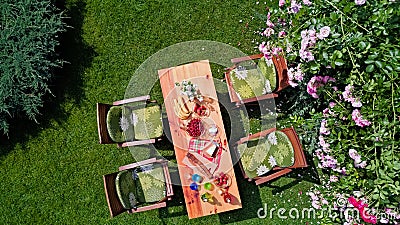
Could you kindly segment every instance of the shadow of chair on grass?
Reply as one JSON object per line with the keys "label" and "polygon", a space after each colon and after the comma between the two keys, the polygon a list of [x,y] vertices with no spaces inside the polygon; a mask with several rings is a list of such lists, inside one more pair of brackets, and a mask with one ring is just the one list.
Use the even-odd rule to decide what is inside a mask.
{"label": "shadow of chair on grass", "polygon": [[168,218],[187,216],[187,212],[184,199],[183,192],[181,186],[177,185],[174,184],[173,188],[174,192],[174,196],[171,201],[168,202],[167,207],[159,209],[159,215],[162,221],[169,219]]}
{"label": "shadow of chair on grass", "polygon": [[274,186],[274,181],[278,180],[281,178],[279,177],[277,178],[261,185],[262,186],[266,186],[273,189],[271,193],[275,195],[293,187],[300,183],[300,182],[305,181],[316,184],[321,184],[317,169],[315,164],[308,152],[304,152],[305,154],[307,163],[309,166],[305,168],[297,169],[293,171],[284,177],[292,179],[291,180],[291,181],[281,186],[275,185]]}
{"label": "shadow of chair on grass", "polygon": [[263,207],[264,204],[260,196],[259,187],[254,184],[249,182],[244,178],[240,169],[237,164],[234,166],[238,187],[239,191],[242,205],[241,209],[230,211],[218,214],[221,224],[226,224],[235,223],[251,219],[258,218],[257,213],[258,209]]}
{"label": "shadow of chair on grass", "polygon": [[15,148],[16,144],[22,144],[31,138],[36,136],[40,131],[49,127],[54,123],[59,124],[67,120],[70,114],[62,107],[62,103],[66,101],[71,101],[75,104],[80,104],[84,94],[82,90],[83,81],[82,76],[86,68],[90,67],[93,59],[96,55],[95,51],[82,39],[82,27],[84,18],[86,11],[86,4],[82,1],[78,1],[67,7],[65,0],[56,0],[55,4],[59,10],[64,12],[65,32],[59,35],[59,40],[60,44],[56,49],[56,53],[58,54],[58,58],[64,61],[62,68],[58,68],[53,71],[54,76],[53,80],[48,84],[52,94],[46,94],[43,98],[43,107],[38,110],[40,114],[36,116],[37,123],[29,119],[22,115],[17,115],[9,121],[10,125],[9,136],[4,135],[0,135],[0,157],[6,155]]}

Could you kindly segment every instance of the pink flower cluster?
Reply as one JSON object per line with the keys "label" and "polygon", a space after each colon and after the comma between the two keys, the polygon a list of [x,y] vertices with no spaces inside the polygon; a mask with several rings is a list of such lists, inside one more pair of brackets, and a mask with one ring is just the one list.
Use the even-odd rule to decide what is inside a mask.
{"label": "pink flower cluster", "polygon": [[323,119],[321,123],[320,130],[320,134],[323,135],[329,135],[330,133],[329,129],[325,126],[327,125],[327,120],[325,119]]}
{"label": "pink flower cluster", "polygon": [[323,117],[329,117],[331,116],[336,117],[336,115],[332,110],[331,112],[331,108],[332,108],[337,104],[334,102],[330,102],[329,105],[329,107],[323,110]]}
{"label": "pink flower cluster", "polygon": [[356,125],[357,125],[361,127],[368,126],[372,123],[371,122],[365,119],[364,120],[359,110],[358,109],[354,109],[352,113],[352,119],[355,121]]}
{"label": "pink flower cluster", "polygon": [[345,91],[342,94],[344,100],[351,103],[353,107],[358,107],[358,108],[362,106],[362,104],[359,97],[354,97],[352,92],[354,91],[354,87],[350,84],[345,87]]}
{"label": "pink flower cluster", "polygon": [[296,2],[295,0],[291,0],[291,5],[289,9],[289,13],[298,13],[302,7],[302,5],[301,4]]}
{"label": "pink flower cluster", "polygon": [[319,33],[316,34],[317,38],[321,40],[322,40],[328,37],[330,33],[331,30],[329,26],[325,26],[321,28]]}
{"label": "pink flower cluster", "polygon": [[321,168],[329,168],[336,172],[346,175],[346,168],[344,167],[340,168],[337,161],[334,157],[330,155],[331,150],[329,149],[330,145],[331,144],[327,143],[322,135],[320,135],[319,138],[319,144],[321,148],[316,150],[315,153],[319,161],[318,167]]}
{"label": "pink flower cluster", "polygon": [[262,42],[259,46],[259,51],[264,54],[265,58],[270,59],[272,59],[272,56],[276,56],[279,55],[280,52],[283,52],[283,49],[279,47],[272,47],[270,44],[270,42]]}
{"label": "pink flower cluster", "polygon": [[298,64],[297,67],[293,68],[293,67],[288,69],[288,73],[289,83],[292,87],[295,87],[299,84],[294,82],[295,81],[302,81],[304,75],[300,67],[301,67],[301,64]]}
{"label": "pink flower cluster", "polygon": [[[349,84],[345,87],[345,91],[344,92],[343,91],[341,96],[339,94],[339,98],[340,97],[343,96],[343,99],[346,101],[351,103],[353,107],[360,108],[362,105],[361,101],[359,97],[355,97],[353,93],[355,87]],[[356,125],[362,127],[368,126],[372,123],[371,122],[363,118],[361,114],[359,109],[354,109],[352,112],[352,118]]]}
{"label": "pink flower cluster", "polygon": [[316,150],[316,155],[320,162],[319,165],[318,163],[319,168],[327,168],[334,169],[336,170],[338,168],[337,161],[335,158],[330,155],[324,153],[323,150],[319,149]]}
{"label": "pink flower cluster", "polygon": [[366,0],[355,0],[355,4],[357,5],[361,5],[365,4]]}
{"label": "pink flower cluster", "polygon": [[353,205],[359,212],[363,221],[368,223],[375,224],[377,223],[377,217],[373,215],[369,215],[366,211],[366,209],[368,206],[368,204],[363,202],[362,200],[357,201],[353,196],[349,198],[348,199],[349,203]]}
{"label": "pink flower cluster", "polygon": [[275,26],[270,19],[271,19],[271,15],[269,11],[267,15],[267,20],[266,24],[269,28],[273,28]]}
{"label": "pink flower cluster", "polygon": [[275,33],[274,29],[272,28],[275,26],[270,19],[271,15],[270,12],[268,12],[267,17],[267,23],[266,21],[267,28],[264,30],[265,31],[260,34],[267,37],[269,37]]}
{"label": "pink flower cluster", "polygon": [[354,149],[349,149],[349,153],[350,159],[351,157],[354,161],[354,166],[360,168],[365,168],[367,166],[367,162],[366,161],[362,161],[361,159],[361,155],[359,155],[359,153]]}
{"label": "pink flower cluster", "polygon": [[339,179],[337,176],[333,175],[331,175],[330,178],[330,182],[337,182]]}
{"label": "pink flower cluster", "polygon": [[335,79],[329,76],[315,76],[311,78],[307,85],[307,91],[311,96],[315,98],[319,98],[318,94],[317,93],[317,88],[318,88],[325,85],[326,83],[331,81],[333,82],[337,81]]}
{"label": "pink flower cluster", "polygon": [[314,47],[318,39],[322,40],[329,36],[330,32],[330,28],[329,26],[325,26],[321,28],[319,33],[317,33],[314,29],[306,30],[301,31],[301,38],[302,36],[301,47],[299,53],[300,57],[307,62],[315,60],[313,55],[309,49],[310,48]]}
{"label": "pink flower cluster", "polygon": [[315,191],[311,191],[306,193],[308,195],[309,195],[312,201],[312,206],[316,209],[321,209],[321,206],[324,205],[328,205],[329,203],[322,195],[320,191],[316,190]]}
{"label": "pink flower cluster", "polygon": [[313,55],[309,49],[310,47],[314,47],[316,43],[317,39],[315,30],[311,29],[312,30],[305,30],[301,31],[301,38],[302,36],[301,44],[301,48],[299,51],[300,58],[308,62],[314,60],[314,56]]}
{"label": "pink flower cluster", "polygon": [[317,149],[315,153],[320,162],[319,165],[320,168],[333,168],[331,169],[337,168],[337,160],[333,158],[333,157],[329,155],[330,151],[329,147],[330,145],[331,144],[327,143],[326,142],[323,137],[323,136],[320,135],[319,138],[319,144],[322,148],[321,149]]}
{"label": "pink flower cluster", "polygon": [[[291,3],[291,8],[297,7],[298,9],[301,8],[301,4],[299,3],[295,3],[297,2],[292,0]],[[309,6],[313,3],[309,0],[303,0],[303,4],[307,5],[308,6]],[[281,7],[285,5],[286,1],[284,0],[279,0],[279,7]],[[293,13],[295,10],[296,9],[293,9]]]}
{"label": "pink flower cluster", "polygon": [[[279,27],[285,27],[287,24],[286,20],[282,18],[278,18],[275,24],[271,19],[271,14],[269,11],[267,15],[267,20],[266,22],[267,28],[261,32],[257,32],[259,35],[267,37],[271,37],[277,34],[278,38],[283,38],[287,36],[287,34],[284,28],[280,30],[275,30]],[[283,51],[282,47],[277,47],[273,46],[268,42],[266,45],[264,41],[263,43],[259,45],[260,52],[262,52],[266,58],[271,59],[272,55],[276,55]],[[290,5],[287,9],[289,13],[298,13],[301,8],[302,8],[302,4],[295,0],[291,0]],[[287,2],[284,0],[279,0],[279,7],[283,7]],[[305,52],[306,57],[313,60],[313,56],[312,56],[311,52]],[[303,0],[304,5],[310,6],[312,4],[310,0]],[[289,52],[291,51],[289,44],[288,45],[286,51]],[[291,25],[291,21],[289,21],[288,25]],[[279,25],[281,26],[274,26]]]}
{"label": "pink flower cluster", "polygon": [[[388,216],[390,218],[392,218],[396,220],[400,220],[400,213],[398,213],[395,211],[389,208],[387,208],[386,207],[385,212]],[[389,220],[387,218],[383,218],[383,216],[380,221],[382,223],[389,223]],[[394,223],[394,224],[398,224],[395,220]]]}
{"label": "pink flower cluster", "polygon": [[[273,55],[277,55],[284,50],[280,47],[276,47],[272,46],[270,42],[262,42],[259,46],[259,50],[263,53],[266,58],[271,59]],[[269,11],[267,15],[267,19],[266,23],[267,27],[263,32],[259,32],[260,36],[270,37],[275,34],[275,30],[274,29],[275,25],[271,20],[271,14]],[[285,31],[283,30],[282,30],[278,32],[278,37],[281,38],[285,37],[287,35]],[[286,24],[285,20],[279,19],[278,18],[278,23],[283,26]]]}

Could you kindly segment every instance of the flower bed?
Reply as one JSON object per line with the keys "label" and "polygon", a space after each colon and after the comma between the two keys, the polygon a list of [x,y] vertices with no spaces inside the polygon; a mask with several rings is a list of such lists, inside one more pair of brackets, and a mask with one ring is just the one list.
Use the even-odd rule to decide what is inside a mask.
{"label": "flower bed", "polygon": [[[284,54],[288,62],[290,84],[293,88],[285,93],[292,98],[281,99],[290,107],[290,123],[298,127],[304,145],[315,157],[322,172],[320,176],[322,184],[309,192],[313,205],[323,216],[322,223],[358,224],[363,223],[388,223],[397,224],[400,220],[399,204],[400,200],[400,166],[399,147],[400,93],[398,85],[400,81],[400,44],[399,32],[400,6],[398,1],[367,1],[363,0],[347,1],[342,0],[322,1],[290,1],[281,0],[275,3],[258,4],[262,11],[248,23],[250,28],[262,20],[262,27],[256,30],[258,49],[268,58],[273,55]],[[345,210],[356,209],[360,212],[355,216],[341,216]],[[336,217],[322,212],[328,208],[337,212]]]}

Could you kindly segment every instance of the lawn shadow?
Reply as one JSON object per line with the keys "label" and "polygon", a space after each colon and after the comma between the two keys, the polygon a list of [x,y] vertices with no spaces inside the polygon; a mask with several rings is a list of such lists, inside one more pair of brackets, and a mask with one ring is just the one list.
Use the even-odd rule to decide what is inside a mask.
{"label": "lawn shadow", "polygon": [[294,169],[293,171],[283,177],[285,177],[293,180],[290,181],[290,182],[283,185],[282,186],[274,185],[274,181],[276,181],[280,179],[282,177],[278,177],[266,183],[262,184],[262,186],[266,186],[273,189],[272,192],[275,195],[293,187],[300,183],[302,181],[307,181],[311,183],[317,184],[321,184],[320,181],[317,169],[309,154],[305,152],[306,159],[309,166],[305,168]]}
{"label": "lawn shadow", "polygon": [[173,188],[174,194],[171,200],[167,202],[167,207],[163,208],[160,208],[159,213],[160,219],[164,221],[166,219],[174,217],[187,216],[187,212],[184,197],[182,188],[178,185],[174,185]]}
{"label": "lawn shadow", "polygon": [[65,21],[68,27],[66,32],[61,36],[61,44],[58,49],[62,58],[66,61],[61,69],[56,72],[56,78],[54,83],[56,96],[58,101],[72,100],[73,104],[80,104],[83,99],[84,95],[82,88],[83,81],[82,77],[86,68],[90,67],[93,59],[97,54],[92,47],[85,42],[82,37],[83,32],[82,27],[86,11],[86,3],[82,0],[66,5],[67,4],[65,0],[57,0],[56,5],[65,12]]}
{"label": "lawn shadow", "polygon": [[67,6],[65,0],[56,0],[55,4],[59,10],[63,11],[64,21],[67,26],[65,32],[60,34],[60,44],[56,49],[56,53],[58,54],[58,58],[64,61],[62,68],[58,68],[53,71],[54,77],[51,83],[49,83],[49,88],[52,93],[46,95],[43,99],[43,107],[39,109],[40,113],[36,118],[36,122],[27,118],[22,115],[16,115],[10,122],[10,127],[9,136],[4,135],[0,135],[0,157],[4,156],[14,149],[17,144],[23,144],[31,138],[36,136],[43,130],[53,125],[57,125],[65,121],[69,117],[70,113],[63,108],[62,103],[70,101],[74,104],[80,104],[84,94],[82,90],[82,75],[85,69],[90,66],[95,53],[93,49],[82,40],[82,26],[84,18],[86,5],[83,1],[79,1],[71,5]]}
{"label": "lawn shadow", "polygon": [[[299,179],[298,174],[299,173],[293,172],[289,174],[284,177],[289,178],[291,181],[283,185],[274,185],[275,181],[277,181],[281,178],[279,177],[277,178],[261,185],[261,186],[265,186],[270,188],[273,190],[271,191],[273,195],[277,195],[277,194],[282,192],[288,189],[290,189],[298,184],[303,180],[301,179]],[[290,179],[291,177],[293,179]]]}
{"label": "lawn shadow", "polygon": [[226,224],[235,223],[255,218],[258,218],[257,213],[258,209],[263,207],[263,203],[260,195],[259,188],[252,182],[248,182],[243,176],[240,169],[237,164],[234,168],[235,170],[236,177],[242,205],[241,209],[225,212],[218,214],[221,224]]}
{"label": "lawn shadow", "polygon": [[307,152],[305,152],[305,155],[308,165],[310,165],[306,168],[302,169],[303,179],[309,182],[317,184],[321,184],[320,178],[319,177],[318,170],[316,164],[311,155]]}

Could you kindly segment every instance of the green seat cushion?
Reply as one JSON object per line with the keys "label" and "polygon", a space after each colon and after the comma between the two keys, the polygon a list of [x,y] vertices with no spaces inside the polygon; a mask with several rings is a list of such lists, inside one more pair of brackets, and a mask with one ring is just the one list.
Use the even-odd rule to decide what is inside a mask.
{"label": "green seat cushion", "polygon": [[124,127],[127,118],[126,117],[122,117],[122,107],[120,106],[112,106],[108,112],[107,115],[107,127],[108,133],[112,140],[116,142],[124,142],[125,140],[121,126],[121,123]]}
{"label": "green seat cushion", "polygon": [[143,197],[143,192],[136,190],[138,189],[136,173],[132,170],[123,170],[125,171],[120,171],[117,175],[115,182],[117,194],[120,201],[122,205],[125,209],[130,209],[134,207],[139,205],[141,203],[145,202],[144,195]]}
{"label": "green seat cushion", "polygon": [[241,162],[244,170],[248,177],[252,178],[263,175],[271,170],[275,166],[284,167],[288,167],[293,165],[294,161],[294,150],[292,145],[288,137],[284,133],[280,131],[276,131],[271,133],[264,138],[253,140],[239,145],[238,150],[241,157]]}
{"label": "green seat cushion", "polygon": [[157,105],[153,105],[143,108],[138,108],[127,106],[114,106],[109,109],[107,116],[107,126],[108,132],[112,140],[116,142],[123,142],[137,140],[145,140],[162,136],[163,132],[160,107]]}
{"label": "green seat cushion", "polygon": [[142,171],[138,172],[138,179],[140,187],[139,190],[143,191],[144,200],[148,203],[157,202],[163,199],[166,195],[166,187],[164,173],[161,164],[151,164],[141,167]]}
{"label": "green seat cushion", "polygon": [[124,141],[128,142],[129,141],[133,141],[135,140],[135,136],[134,127],[132,120],[131,108],[128,106],[124,105],[122,108],[122,114],[126,119],[127,124],[126,125],[122,133],[123,133]]}
{"label": "green seat cushion", "polygon": [[158,105],[155,105],[144,108],[134,109],[131,112],[130,118],[131,122],[134,126],[134,138],[137,140],[145,140],[162,136],[163,132],[163,128],[160,108]]}
{"label": "green seat cushion", "polygon": [[277,83],[277,79],[276,70],[272,60],[268,60],[264,57],[263,57],[259,60],[258,65],[258,66],[265,79],[269,81],[270,85],[271,91],[273,91],[276,89]]}
{"label": "green seat cushion", "polygon": [[293,165],[294,161],[294,150],[292,144],[286,134],[280,131],[276,131],[276,132],[269,134],[271,135],[275,134],[276,140],[276,144],[271,144],[268,154],[269,157],[273,157],[276,161],[277,165],[281,167],[288,167]]}
{"label": "green seat cushion", "polygon": [[233,88],[238,95],[240,99],[246,99],[254,97],[258,97],[272,92],[276,87],[276,73],[274,65],[271,61],[266,62],[264,57],[259,60],[258,67],[254,66],[239,66],[235,69],[230,72],[230,76]]}

